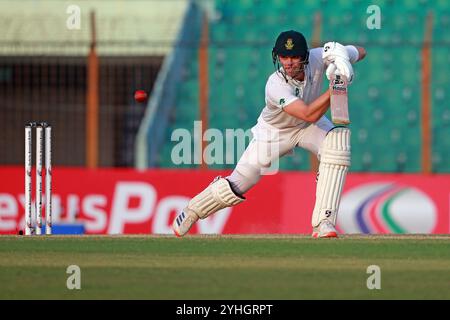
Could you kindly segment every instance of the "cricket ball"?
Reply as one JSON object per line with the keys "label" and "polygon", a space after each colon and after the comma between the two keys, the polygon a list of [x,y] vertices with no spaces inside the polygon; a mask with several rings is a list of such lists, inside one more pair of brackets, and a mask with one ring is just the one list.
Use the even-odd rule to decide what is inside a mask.
{"label": "cricket ball", "polygon": [[143,90],[136,90],[134,96],[136,102],[141,103],[146,101],[148,96],[146,92]]}

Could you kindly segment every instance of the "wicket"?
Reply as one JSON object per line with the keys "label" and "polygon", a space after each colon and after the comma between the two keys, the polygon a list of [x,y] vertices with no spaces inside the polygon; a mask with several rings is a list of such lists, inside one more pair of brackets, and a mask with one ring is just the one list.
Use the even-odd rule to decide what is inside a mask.
{"label": "wicket", "polygon": [[[45,149],[45,198],[46,200],[45,209],[46,235],[52,234],[52,181],[51,158],[51,126],[45,122],[31,122],[25,125],[25,225],[25,235],[41,235],[43,226],[42,213],[42,181],[43,153]],[[36,128],[36,192],[34,218],[32,216],[32,132],[32,128]],[[33,226],[33,221],[36,221],[36,226]],[[45,138],[45,146],[44,143],[44,136]]]}

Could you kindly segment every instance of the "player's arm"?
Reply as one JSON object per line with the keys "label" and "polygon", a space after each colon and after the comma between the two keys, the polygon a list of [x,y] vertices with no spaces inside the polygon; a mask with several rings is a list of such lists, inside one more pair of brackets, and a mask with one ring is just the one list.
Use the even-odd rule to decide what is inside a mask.
{"label": "player's arm", "polygon": [[297,99],[292,102],[283,108],[283,110],[292,116],[307,122],[315,122],[319,120],[327,111],[329,107],[330,103],[330,91],[328,88],[327,91],[320,96],[310,104],[306,104],[303,100]]}
{"label": "player's arm", "polygon": [[345,47],[349,57],[349,61],[353,64],[364,59],[366,55],[366,51],[363,47],[352,45],[347,45]]}
{"label": "player's arm", "polygon": [[366,52],[365,48],[357,46],[355,46],[357,50],[359,55],[358,56],[357,62],[358,61],[360,61],[364,59],[367,53]]}

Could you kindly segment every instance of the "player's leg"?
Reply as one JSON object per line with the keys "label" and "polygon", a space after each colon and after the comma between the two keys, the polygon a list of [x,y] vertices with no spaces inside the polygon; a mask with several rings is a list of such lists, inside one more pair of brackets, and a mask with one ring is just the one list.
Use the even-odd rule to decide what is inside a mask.
{"label": "player's leg", "polygon": [[244,195],[248,191],[255,185],[256,185],[261,178],[261,171],[259,167],[251,164],[247,161],[249,152],[245,152],[238,163],[233,171],[230,175],[226,177],[235,192]]}
{"label": "player's leg", "polygon": [[196,196],[190,200],[187,206],[183,210],[175,219],[173,223],[173,229],[176,235],[180,237],[186,234],[197,220],[206,218],[213,213],[227,207],[233,206],[246,200],[243,196],[236,193],[232,190],[230,183],[228,180],[219,176],[215,178],[209,186]]}
{"label": "player's leg", "polygon": [[[337,233],[335,229],[335,225],[342,191],[345,182],[345,178],[350,164],[350,130],[345,127],[333,127],[330,121],[324,117],[313,127],[307,129],[310,129],[302,138],[300,145],[313,152],[316,151],[320,159],[319,171],[316,190],[316,201],[312,217],[313,237],[336,237]],[[316,146],[320,146],[319,150]]]}
{"label": "player's leg", "polygon": [[[185,235],[197,220],[206,218],[210,215],[224,208],[236,205],[244,201],[244,194],[259,181],[261,177],[270,166],[273,160],[277,159],[294,147],[287,142],[276,146],[272,145],[273,141],[261,141],[253,140],[244,152],[232,174],[226,178],[218,177],[204,190],[194,198],[190,200],[187,206],[176,218],[173,223],[173,228],[176,235],[181,236]],[[276,141],[277,145],[280,142]]]}
{"label": "player's leg", "polygon": [[251,142],[241,157],[237,165],[231,175],[227,177],[235,191],[240,194],[244,194],[258,182],[263,175],[270,175],[275,174],[278,170],[277,161],[286,154],[290,152],[296,145],[296,141],[295,137],[298,135],[299,129],[285,130],[282,131],[263,123],[253,127],[252,132],[255,138]]}
{"label": "player's leg", "polygon": [[[243,194],[260,179],[259,170],[250,165],[250,160],[253,154],[257,154],[257,142],[253,140],[245,150],[236,167],[231,177],[224,178],[220,177],[216,177],[210,185],[200,193],[189,201],[188,205],[183,210],[176,218],[173,223],[173,227],[174,231],[177,236],[184,236],[199,219],[203,219],[216,212],[226,207],[233,206],[240,203],[245,200]],[[241,179],[238,178],[240,174],[239,171],[245,172]]]}

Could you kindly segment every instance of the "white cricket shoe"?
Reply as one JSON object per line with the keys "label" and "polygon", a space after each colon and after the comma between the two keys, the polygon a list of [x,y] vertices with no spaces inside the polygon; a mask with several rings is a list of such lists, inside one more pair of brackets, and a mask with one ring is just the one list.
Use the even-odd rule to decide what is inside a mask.
{"label": "white cricket shoe", "polygon": [[195,213],[189,213],[182,211],[175,219],[173,222],[172,229],[173,227],[174,232],[177,237],[182,237],[186,234],[199,218]]}
{"label": "white cricket shoe", "polygon": [[312,235],[313,238],[337,238],[338,236],[337,232],[334,225],[329,221],[327,220],[322,220],[318,227],[314,228]]}

